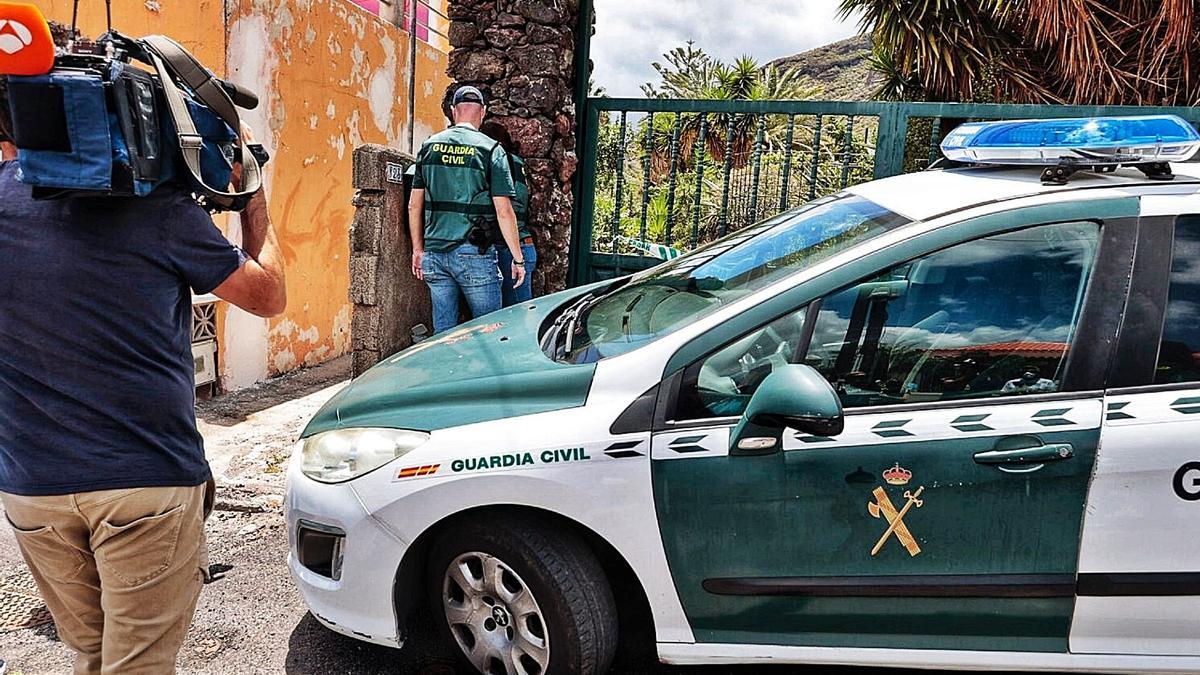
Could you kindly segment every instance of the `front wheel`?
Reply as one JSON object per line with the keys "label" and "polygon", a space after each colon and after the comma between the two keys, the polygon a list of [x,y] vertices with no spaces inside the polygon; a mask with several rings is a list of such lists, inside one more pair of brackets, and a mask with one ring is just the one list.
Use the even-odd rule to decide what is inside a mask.
{"label": "front wheel", "polygon": [[582,538],[549,521],[491,517],[465,523],[446,532],[430,550],[429,585],[434,590],[433,609],[446,637],[452,641],[473,668],[484,675],[597,675],[606,672],[615,653],[617,637],[617,614],[612,592],[600,565]]}

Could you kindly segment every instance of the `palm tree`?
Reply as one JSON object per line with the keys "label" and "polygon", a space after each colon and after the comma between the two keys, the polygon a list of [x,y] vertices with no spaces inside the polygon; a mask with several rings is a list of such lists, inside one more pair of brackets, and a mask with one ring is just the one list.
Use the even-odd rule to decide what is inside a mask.
{"label": "palm tree", "polygon": [[[728,64],[715,59],[689,41],[686,46],[673,49],[663,55],[665,61],[652,64],[660,76],[661,84],[643,84],[643,92],[649,97],[715,100],[799,100],[817,98],[823,90],[797,71],[780,69],[771,64],[763,65],[749,56],[743,56]],[[694,160],[696,145],[703,130],[705,150],[718,164],[725,161],[727,143],[731,147],[733,168],[742,168],[750,162],[756,142],[759,117],[747,114],[680,115],[677,144],[678,162],[686,169]],[[656,176],[669,172],[674,125],[659,122],[653,132],[653,168]],[[764,141],[769,148],[779,144],[779,130],[785,122],[775,116],[764,119]]]}
{"label": "palm tree", "polygon": [[1200,37],[1194,0],[1009,0],[1005,9],[1004,25],[1025,39],[1047,64],[1044,76],[1046,85],[1067,101],[1103,104],[1194,105],[1200,100]]}
{"label": "palm tree", "polygon": [[984,100],[1039,103],[1193,105],[1200,101],[1200,30],[1194,0],[891,0],[839,0],[843,17],[858,16],[862,30],[873,37],[876,49],[871,62],[886,78],[879,95],[884,98],[943,100]]}
{"label": "palm tree", "polygon": [[[822,95],[822,87],[813,84],[796,70],[782,70],[772,65],[760,66],[753,58],[741,57],[730,66],[722,66],[718,71],[719,84],[716,99],[757,101],[814,99]],[[762,119],[764,151],[778,149],[783,145],[782,130],[785,125],[785,118],[781,116],[768,116],[721,114],[709,119],[705,145],[709,155],[718,163],[724,162],[729,130],[733,130],[732,163],[733,168],[740,168],[750,163],[757,140],[758,122]],[[699,124],[693,119],[681,137],[690,158]]]}
{"label": "palm tree", "polygon": [[1016,36],[1006,29],[1006,10],[1011,0],[840,0],[841,18],[858,16],[861,30],[870,34],[878,48],[872,62],[886,79],[880,93],[888,97],[903,96],[939,100],[978,99],[982,75],[991,64],[1002,61],[1007,64],[993,84],[992,98],[1050,101],[1049,93],[1039,82],[1036,69]]}

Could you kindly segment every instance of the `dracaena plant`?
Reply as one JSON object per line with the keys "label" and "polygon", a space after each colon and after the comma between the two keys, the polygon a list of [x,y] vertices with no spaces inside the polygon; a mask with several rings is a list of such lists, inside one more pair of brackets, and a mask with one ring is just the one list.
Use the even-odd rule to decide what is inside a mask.
{"label": "dracaena plant", "polygon": [[870,62],[884,77],[879,97],[888,99],[1099,104],[1195,105],[1200,99],[1200,27],[1195,0],[839,0],[843,17],[857,17],[863,31],[872,37],[876,48]]}

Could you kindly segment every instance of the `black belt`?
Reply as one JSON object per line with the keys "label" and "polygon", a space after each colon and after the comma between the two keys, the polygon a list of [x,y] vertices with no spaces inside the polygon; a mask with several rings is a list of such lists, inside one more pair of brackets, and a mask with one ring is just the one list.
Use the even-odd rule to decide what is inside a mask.
{"label": "black belt", "polygon": [[490,216],[494,216],[495,212],[494,207],[490,205],[474,204],[463,204],[455,202],[433,201],[429,201],[426,206],[429,211],[434,212],[444,212],[459,213],[467,215]]}

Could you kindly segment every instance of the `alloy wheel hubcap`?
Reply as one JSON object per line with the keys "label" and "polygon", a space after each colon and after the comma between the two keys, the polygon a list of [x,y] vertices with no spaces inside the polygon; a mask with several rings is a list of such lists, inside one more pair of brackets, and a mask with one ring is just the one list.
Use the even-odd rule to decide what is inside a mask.
{"label": "alloy wheel hubcap", "polygon": [[549,667],[549,641],[542,613],[531,591],[515,571],[495,556],[480,552],[469,552],[458,555],[445,572],[442,588],[443,606],[452,634],[469,661],[484,675],[542,675]]}

